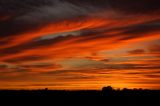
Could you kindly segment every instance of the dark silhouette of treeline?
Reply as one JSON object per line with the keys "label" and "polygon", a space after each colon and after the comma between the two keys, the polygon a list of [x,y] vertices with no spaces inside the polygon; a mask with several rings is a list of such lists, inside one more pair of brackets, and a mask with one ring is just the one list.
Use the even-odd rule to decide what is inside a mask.
{"label": "dark silhouette of treeline", "polygon": [[121,89],[114,89],[110,86],[106,87],[103,87],[102,90],[83,90],[77,91],[57,90],[48,90],[48,88],[47,88],[40,90],[1,90],[0,93],[0,103],[11,104],[17,104],[24,105],[22,104],[29,105],[34,105],[32,104],[41,105],[53,104],[60,105],[72,105],[76,106],[83,105],[81,106],[86,105],[93,106],[91,105],[102,106],[100,105],[109,106],[141,106],[147,105],[154,106],[160,106],[160,90],[139,89],[129,89],[125,88],[120,90]]}

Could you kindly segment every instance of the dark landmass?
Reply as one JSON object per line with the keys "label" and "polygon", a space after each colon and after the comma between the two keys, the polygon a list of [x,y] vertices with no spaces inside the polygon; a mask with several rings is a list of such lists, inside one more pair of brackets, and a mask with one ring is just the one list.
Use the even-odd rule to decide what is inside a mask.
{"label": "dark landmass", "polygon": [[50,105],[48,104],[57,105],[63,105],[68,106],[72,105],[77,106],[86,106],[84,105],[93,106],[93,105],[100,106],[146,106],[160,106],[160,90],[155,90],[131,89],[127,89],[125,88],[121,90],[114,90],[112,87],[108,86],[109,87],[105,87],[101,90],[88,90],[76,91],[56,90],[48,90],[47,88],[43,90],[1,90],[0,92],[0,96],[1,104],[7,104],[5,106],[8,104],[15,105],[30,105],[28,106],[35,104],[36,106],[39,105]]}

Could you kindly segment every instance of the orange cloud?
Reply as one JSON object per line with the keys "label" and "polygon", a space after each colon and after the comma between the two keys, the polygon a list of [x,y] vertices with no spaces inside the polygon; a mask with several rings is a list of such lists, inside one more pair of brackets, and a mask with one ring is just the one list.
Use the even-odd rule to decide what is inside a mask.
{"label": "orange cloud", "polygon": [[102,26],[106,24],[106,22],[102,19],[87,18],[85,19],[81,18],[79,19],[67,20],[60,22],[56,22],[49,25],[43,27],[38,30],[33,31],[28,33],[26,33],[13,37],[9,44],[2,46],[0,48],[5,48],[17,45],[34,39],[35,38],[47,35],[48,34],[53,34],[65,32],[74,31],[83,29],[88,28],[93,28]]}
{"label": "orange cloud", "polygon": [[[137,49],[131,50],[128,55],[128,49],[126,46],[132,47],[136,44],[140,42],[146,42],[152,40],[159,39],[160,35],[159,29],[156,23],[159,22],[159,16],[146,16],[146,15],[138,17],[138,14],[137,17],[127,16],[122,19],[117,18],[93,17],[86,17],[82,18],[59,21],[51,23],[33,31],[27,32],[22,34],[18,34],[1,40],[0,42],[8,40],[8,42],[1,45],[0,50],[0,62],[4,62],[10,64],[6,66],[0,66],[0,69],[7,71],[9,73],[1,73],[0,79],[3,80],[0,88],[7,86],[5,82],[10,81],[16,81],[21,79],[24,81],[15,83],[13,85],[9,83],[10,88],[16,88],[24,86],[33,89],[33,88],[42,87],[46,86],[55,89],[60,89],[61,87],[64,89],[84,89],[84,87],[90,89],[96,89],[100,88],[106,84],[110,84],[116,87],[142,87],[146,88],[153,82],[158,83],[151,86],[160,87],[157,79],[156,72],[160,73],[159,72],[159,64],[155,64],[153,60],[159,61],[159,58],[153,59],[154,55],[153,56],[153,52],[158,54],[158,47],[152,47],[149,49],[150,53],[143,50],[147,48]],[[77,61],[72,62],[68,61],[70,65],[69,69],[59,63],[72,58],[77,58],[82,60],[87,59],[91,61],[82,61],[85,63],[83,65]],[[47,39],[41,39],[41,37],[45,37],[51,34],[59,34],[64,33],[73,32],[78,31],[81,33],[78,35],[60,35],[60,36]],[[110,53],[103,55],[99,52],[108,51],[117,52],[113,50],[117,49],[118,47],[119,51],[115,54]],[[33,81],[34,78],[36,78],[43,84],[38,86],[38,83]],[[79,64],[82,66],[76,69],[72,66]],[[43,62],[48,62],[48,64],[40,65],[36,63],[41,63]],[[126,51],[126,54],[123,54],[122,51]],[[51,84],[52,81],[57,83]],[[74,78],[77,81],[73,81]],[[27,85],[23,85],[24,82]],[[82,68],[84,70],[79,70]]]}

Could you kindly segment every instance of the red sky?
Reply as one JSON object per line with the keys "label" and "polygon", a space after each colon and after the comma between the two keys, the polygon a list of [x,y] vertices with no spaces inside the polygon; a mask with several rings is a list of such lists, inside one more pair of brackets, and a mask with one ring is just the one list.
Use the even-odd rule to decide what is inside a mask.
{"label": "red sky", "polygon": [[33,0],[16,1],[12,2],[8,0],[0,1],[0,5],[3,9],[0,12],[0,45],[0,89],[39,89],[43,88],[56,89],[67,89],[71,90],[76,89],[100,89],[104,86],[110,85],[116,88],[137,88],[160,89],[160,10],[159,6],[157,6],[158,0],[141,0],[133,2],[125,0],[116,1],[114,2],[110,0],[99,0],[99,2],[95,0],[78,1],[67,0],[69,1],[52,0],[48,0],[44,3],[42,0],[32,1]]}

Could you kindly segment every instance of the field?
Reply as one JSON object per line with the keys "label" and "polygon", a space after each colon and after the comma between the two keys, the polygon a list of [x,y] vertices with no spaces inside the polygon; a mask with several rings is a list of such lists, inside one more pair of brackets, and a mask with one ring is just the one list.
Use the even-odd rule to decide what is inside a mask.
{"label": "field", "polygon": [[42,90],[2,90],[0,91],[1,103],[9,104],[24,105],[22,104],[29,105],[34,105],[32,104],[39,105],[50,105],[48,104],[55,105],[74,105],[74,106],[78,105],[82,105],[82,106],[86,105],[90,106],[94,105],[98,106],[102,105],[107,106],[122,106],[141,106],[147,105],[154,106],[160,106],[159,97],[160,99],[160,91],[158,90],[131,90],[127,89],[121,90],[111,90],[105,89],[97,91],[96,90],[70,91],[60,90],[62,91],[53,90],[49,90],[46,89]]}

